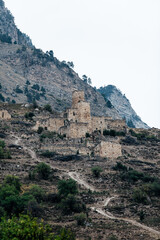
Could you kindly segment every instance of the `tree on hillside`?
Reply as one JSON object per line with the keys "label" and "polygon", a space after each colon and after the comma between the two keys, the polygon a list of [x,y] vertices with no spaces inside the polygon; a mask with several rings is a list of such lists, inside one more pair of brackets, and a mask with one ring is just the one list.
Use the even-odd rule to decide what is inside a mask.
{"label": "tree on hillside", "polygon": [[82,78],[82,80],[86,83],[90,85],[92,84],[91,78],[89,78],[85,75],[83,75]]}

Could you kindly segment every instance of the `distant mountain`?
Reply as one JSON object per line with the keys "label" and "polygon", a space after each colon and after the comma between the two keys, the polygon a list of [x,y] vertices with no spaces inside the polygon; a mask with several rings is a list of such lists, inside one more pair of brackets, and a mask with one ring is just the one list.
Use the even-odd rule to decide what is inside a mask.
{"label": "distant mountain", "polygon": [[126,96],[122,94],[120,90],[118,90],[115,86],[111,85],[109,85],[105,87],[102,87],[99,89],[98,90],[104,97],[108,103],[109,104],[115,108],[118,112],[118,113],[122,118],[126,120],[126,122],[129,127],[144,128],[149,128],[147,124],[143,122],[133,109],[129,101],[126,97]]}

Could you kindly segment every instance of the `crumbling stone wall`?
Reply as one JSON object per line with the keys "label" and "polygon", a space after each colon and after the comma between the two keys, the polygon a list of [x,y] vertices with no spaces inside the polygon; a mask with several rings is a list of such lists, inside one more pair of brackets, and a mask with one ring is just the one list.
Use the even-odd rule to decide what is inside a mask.
{"label": "crumbling stone wall", "polygon": [[64,124],[64,119],[62,118],[48,118],[50,119],[41,120],[40,122],[40,120],[36,122],[36,124],[33,129],[36,130],[38,130],[39,127],[47,128],[47,130],[55,132],[58,132],[59,128],[63,126]]}
{"label": "crumbling stone wall", "polygon": [[124,130],[125,132],[126,128],[126,124],[125,120],[118,119],[116,120],[105,118],[105,121],[106,129],[112,129],[118,131],[123,131]]}
{"label": "crumbling stone wall", "polygon": [[63,135],[64,134],[66,134],[66,137],[71,138],[80,138],[85,137],[86,133],[88,130],[88,124],[86,123],[81,123],[71,122],[66,126],[62,127],[59,129],[59,133]]}
{"label": "crumbling stone wall", "polygon": [[69,121],[76,122],[78,118],[78,113],[77,109],[72,109],[74,108],[70,109],[67,109],[66,113],[64,114],[64,118],[65,118]]}
{"label": "crumbling stone wall", "polygon": [[90,107],[90,103],[84,102],[79,102],[77,105],[78,117],[77,121],[83,123],[90,123],[91,119]]}
{"label": "crumbling stone wall", "polygon": [[94,151],[94,155],[97,156],[109,158],[113,159],[115,158],[119,158],[117,157],[122,156],[121,146],[120,144],[115,142],[102,141],[95,147]]}
{"label": "crumbling stone wall", "polygon": [[7,110],[0,110],[0,120],[7,120],[11,119],[11,115],[9,114]]}
{"label": "crumbling stone wall", "polygon": [[106,128],[105,121],[104,117],[92,117],[91,122],[91,132],[93,132],[97,130],[100,130],[102,134],[104,132],[102,131]]}
{"label": "crumbling stone wall", "polygon": [[74,91],[72,94],[72,108],[77,108],[77,103],[79,103],[81,101],[85,101],[84,92],[85,91]]}

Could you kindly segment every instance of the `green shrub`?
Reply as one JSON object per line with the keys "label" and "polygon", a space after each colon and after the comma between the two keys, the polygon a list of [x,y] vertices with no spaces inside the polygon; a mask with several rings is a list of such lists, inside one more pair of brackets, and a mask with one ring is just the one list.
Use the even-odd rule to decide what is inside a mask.
{"label": "green shrub", "polygon": [[44,224],[42,220],[40,222],[38,219],[30,217],[29,215],[21,215],[19,218],[14,216],[12,218],[8,219],[4,217],[1,219],[0,226],[0,239],[3,240],[22,240],[20,239],[27,240],[51,240],[53,239],[53,235],[51,232],[51,228],[47,225]]}
{"label": "green shrub", "polygon": [[71,214],[72,212],[79,213],[85,210],[86,210],[86,208],[84,204],[79,200],[77,199],[75,195],[69,194],[68,194],[66,198],[62,199],[60,204],[59,205],[62,210],[64,214]]}
{"label": "green shrub", "polygon": [[25,113],[25,118],[28,119],[32,120],[34,116],[35,116],[33,112],[27,112],[29,113]]}
{"label": "green shrub", "polygon": [[62,229],[59,236],[58,234],[54,239],[55,240],[76,240],[75,236],[71,231],[66,229]]}
{"label": "green shrub", "polygon": [[28,176],[30,180],[34,180],[35,179],[36,171],[35,170],[31,170],[28,172]]}
{"label": "green shrub", "polygon": [[1,147],[0,148],[0,159],[11,159],[11,156],[9,150],[6,150]]}
{"label": "green shrub", "polygon": [[90,135],[87,131],[86,136],[87,139],[88,137],[89,139]]}
{"label": "green shrub", "polygon": [[114,165],[113,170],[126,171],[127,171],[127,167],[121,163],[119,162],[117,162],[115,166]]}
{"label": "green shrub", "polygon": [[11,159],[11,156],[9,150],[8,151],[5,147],[5,142],[1,140],[0,141],[0,159]]}
{"label": "green shrub", "polygon": [[15,105],[16,101],[14,99],[11,101],[13,105],[14,103]]}
{"label": "green shrub", "polygon": [[24,93],[23,92],[19,87],[17,84],[15,91],[16,93],[20,94]]}
{"label": "green shrub", "polygon": [[147,195],[142,189],[138,188],[134,190],[133,195],[133,200],[138,203],[142,203],[145,204],[147,203]]}
{"label": "green shrub", "polygon": [[40,90],[40,86],[37,84],[33,84],[34,85],[30,88],[37,90],[38,92]]}
{"label": "green shrub", "polygon": [[143,173],[144,172],[140,172],[132,169],[122,174],[121,177],[122,180],[126,180],[128,181],[135,182],[139,180],[143,181],[144,182],[152,182],[156,179],[155,178]]}
{"label": "green shrub", "polygon": [[34,200],[34,197],[30,195],[24,196],[26,195],[20,195],[19,191],[16,189],[14,185],[10,185],[6,184],[7,185],[2,185],[0,188],[0,206],[3,207],[3,208],[7,214],[8,215],[16,214],[16,215],[22,212],[27,205],[29,201]]}
{"label": "green shrub", "polygon": [[30,81],[28,79],[26,82],[26,85],[30,85]]}
{"label": "green shrub", "polygon": [[40,135],[40,141],[44,141],[42,140],[46,138],[52,139],[56,134],[56,132],[45,131],[44,133]]}
{"label": "green shrub", "polygon": [[102,170],[99,166],[96,166],[91,169],[93,176],[97,178],[100,177],[100,172],[101,174]]}
{"label": "green shrub", "polygon": [[116,131],[112,129],[110,130],[106,130],[106,128],[103,132],[104,137],[105,136],[109,135],[107,136],[114,136],[112,137],[119,136],[125,136],[125,132],[121,131]]}
{"label": "green shrub", "polygon": [[31,186],[27,191],[22,194],[20,191],[21,187],[21,184],[18,177],[12,176],[7,176],[4,181],[2,185],[0,187],[0,201],[1,211],[0,215],[2,215],[4,211],[8,216],[14,215],[12,214],[18,215],[18,214],[31,209],[32,211],[29,212],[34,213],[34,216],[38,216],[38,212],[42,211],[39,206],[37,202],[41,202],[44,198],[44,191],[39,186],[35,185]]}
{"label": "green shrub", "polygon": [[37,133],[40,134],[43,132],[43,127],[38,127]]}
{"label": "green shrub", "polygon": [[28,214],[34,217],[39,217],[43,216],[44,212],[44,211],[41,205],[40,205],[36,202],[38,201],[33,200],[29,201],[25,209],[24,208],[24,213],[27,214]]}
{"label": "green shrub", "polygon": [[51,158],[55,156],[56,153],[54,152],[50,152],[49,150],[45,150],[47,151],[41,153],[42,156],[47,158]]}
{"label": "green shrub", "polygon": [[0,206],[0,220],[1,218],[1,217],[5,216],[6,213],[5,212],[4,208]]}
{"label": "green shrub", "polygon": [[5,146],[5,142],[1,140],[0,141],[0,148],[1,146],[4,150]]}
{"label": "green shrub", "polygon": [[76,214],[75,218],[77,222],[77,225],[84,226],[86,222],[87,217],[86,214],[82,213],[77,215]]}
{"label": "green shrub", "polygon": [[48,104],[44,106],[44,110],[45,110],[51,113],[52,111],[52,107]]}
{"label": "green shrub", "polygon": [[139,214],[140,220],[141,221],[143,221],[145,216],[144,212],[141,210]]}
{"label": "green shrub", "polygon": [[115,235],[111,235],[109,238],[109,240],[118,240],[118,239]]}
{"label": "green shrub", "polygon": [[134,131],[132,130],[134,129],[130,129],[129,131],[132,136],[137,137],[138,140],[143,140],[156,141],[160,141],[157,137],[153,135],[148,135],[150,134],[146,131],[142,131],[144,132],[137,133]]}
{"label": "green shrub", "polygon": [[44,191],[40,186],[36,185],[32,185],[27,192],[24,193],[24,195],[30,195],[34,197],[37,201],[38,202],[42,202],[40,201],[44,200],[45,192]]}
{"label": "green shrub", "polygon": [[4,185],[9,184],[7,185],[14,186],[20,193],[21,188],[21,186],[20,179],[18,177],[11,175],[7,175],[9,176],[6,176],[4,181]]}
{"label": "green shrub", "polygon": [[160,196],[160,182],[155,181],[155,182],[148,184],[144,185],[143,187],[147,193],[148,194],[151,196],[153,195],[154,196]]}
{"label": "green shrub", "polygon": [[63,198],[67,197],[68,194],[70,194],[74,195],[78,193],[78,189],[76,181],[72,180],[74,179],[69,179],[67,180],[60,180],[58,183],[58,191],[59,197],[60,195],[62,199]]}
{"label": "green shrub", "polygon": [[0,41],[3,42],[10,44],[12,44],[12,38],[6,34],[1,34],[0,32]]}
{"label": "green shrub", "polygon": [[5,98],[0,92],[0,101],[5,102]]}
{"label": "green shrub", "polygon": [[41,162],[43,163],[39,163],[36,168],[36,171],[41,179],[43,179],[47,180],[49,178],[51,171],[51,167],[45,163]]}

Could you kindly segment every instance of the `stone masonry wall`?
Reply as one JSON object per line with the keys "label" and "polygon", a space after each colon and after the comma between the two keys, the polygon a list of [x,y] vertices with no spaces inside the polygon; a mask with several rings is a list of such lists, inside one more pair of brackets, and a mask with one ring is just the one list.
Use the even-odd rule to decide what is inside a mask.
{"label": "stone masonry wall", "polygon": [[72,138],[80,138],[85,137],[86,133],[88,130],[88,124],[86,123],[70,123],[70,125],[66,127],[68,128],[67,131],[67,137]]}
{"label": "stone masonry wall", "polygon": [[91,122],[91,132],[93,132],[97,130],[101,130],[102,134],[103,133],[103,129],[104,130],[106,126],[105,125],[104,117],[92,117]]}
{"label": "stone masonry wall", "polygon": [[84,102],[79,102],[77,105],[78,116],[77,121],[83,123],[90,123],[91,119],[90,107],[90,103]]}
{"label": "stone masonry wall", "polygon": [[107,129],[113,129],[117,131],[122,131],[126,129],[126,124],[125,120],[119,120],[121,119],[115,120],[114,120],[106,118],[105,121],[106,130]]}
{"label": "stone masonry wall", "polygon": [[94,155],[97,156],[109,158],[113,159],[115,158],[119,158],[117,157],[122,156],[121,145],[119,143],[113,142],[102,141],[102,142],[95,147],[94,151]]}
{"label": "stone masonry wall", "polygon": [[37,121],[36,124],[33,129],[36,130],[38,130],[39,127],[47,128],[49,131],[58,132],[59,128],[63,126],[64,126],[64,119],[62,118],[48,118],[50,119],[39,121]]}
{"label": "stone masonry wall", "polygon": [[70,121],[76,122],[78,118],[78,113],[77,109],[69,109],[65,112],[67,113],[67,117],[66,118]]}

